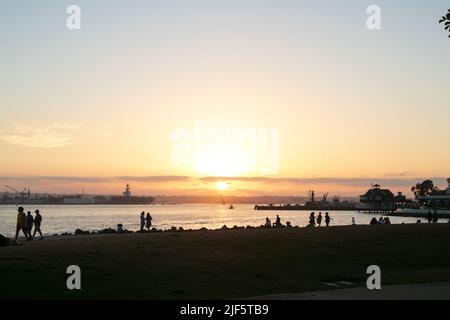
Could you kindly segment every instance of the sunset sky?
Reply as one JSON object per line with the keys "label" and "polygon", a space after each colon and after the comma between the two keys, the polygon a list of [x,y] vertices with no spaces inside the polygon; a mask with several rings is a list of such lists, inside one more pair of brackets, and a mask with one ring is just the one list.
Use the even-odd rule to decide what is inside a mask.
{"label": "sunset sky", "polygon": [[[436,178],[441,185],[450,174],[450,81],[450,40],[438,21],[450,7],[450,1],[357,1],[217,0],[141,1],[134,0],[58,1],[1,0],[0,8],[0,183],[34,191],[79,192],[83,188],[96,193],[119,193],[128,182],[137,194],[197,194],[227,192],[237,195],[305,195],[308,188],[351,196],[361,194],[375,181],[396,191],[405,191],[420,178]],[[273,133],[265,154],[272,167],[269,173],[262,170],[262,158],[250,159],[248,154],[219,141],[230,132],[267,132],[255,139],[259,149]],[[382,29],[375,31],[368,30],[366,9],[371,3],[381,7]],[[81,30],[68,30],[66,9],[72,3],[81,7]],[[185,138],[183,148],[190,150],[191,161],[175,161],[173,152],[180,146],[179,133]],[[218,138],[210,150],[212,133]],[[195,145],[200,140],[203,154]]]}

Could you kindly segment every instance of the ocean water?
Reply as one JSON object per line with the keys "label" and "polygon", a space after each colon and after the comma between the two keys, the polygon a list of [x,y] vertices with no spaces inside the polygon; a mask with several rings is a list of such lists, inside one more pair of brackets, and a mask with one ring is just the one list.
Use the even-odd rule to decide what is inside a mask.
{"label": "ocean water", "polygon": [[[225,225],[229,227],[238,226],[258,226],[263,225],[267,216],[274,222],[277,214],[281,217],[283,225],[289,220],[293,226],[307,226],[310,212],[306,211],[254,211],[254,205],[235,205],[233,210],[229,210],[227,205],[219,205],[199,204],[197,205],[158,205],[140,206],[136,205],[118,206],[103,206],[93,205],[71,206],[25,206],[25,210],[34,212],[35,209],[39,209],[43,217],[42,230],[44,234],[49,235],[66,232],[73,232],[78,228],[84,230],[93,231],[111,227],[115,229],[120,222],[125,228],[134,231],[139,229],[140,211],[150,212],[153,218],[153,226],[159,229],[169,229],[173,226],[188,229],[199,229],[203,227],[210,229],[217,229]],[[329,213],[333,220],[330,225],[351,225],[353,216],[358,224],[368,224],[372,217],[379,219],[380,215],[343,211],[334,211]],[[17,206],[0,206],[0,234],[11,236],[15,233]],[[415,223],[418,218],[390,217],[392,223]]]}

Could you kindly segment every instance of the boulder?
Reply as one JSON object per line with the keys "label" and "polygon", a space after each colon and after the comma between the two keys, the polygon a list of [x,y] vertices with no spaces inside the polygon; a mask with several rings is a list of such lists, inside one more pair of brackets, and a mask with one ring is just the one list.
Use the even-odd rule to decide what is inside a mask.
{"label": "boulder", "polygon": [[75,231],[75,235],[81,235],[90,234],[90,232],[88,231],[84,231],[80,229],[76,229]]}
{"label": "boulder", "polygon": [[99,230],[99,234],[112,234],[117,233],[117,231],[111,228],[107,228],[105,229],[104,229],[100,231]]}
{"label": "boulder", "polygon": [[11,244],[11,239],[0,234],[0,247],[4,247],[12,245]]}

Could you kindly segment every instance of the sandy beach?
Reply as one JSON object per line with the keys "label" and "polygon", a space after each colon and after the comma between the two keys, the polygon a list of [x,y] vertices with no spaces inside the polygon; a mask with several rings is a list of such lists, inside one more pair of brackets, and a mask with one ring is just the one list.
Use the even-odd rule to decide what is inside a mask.
{"label": "sandy beach", "polygon": [[[0,248],[0,273],[9,275],[0,279],[0,299],[30,298],[93,299],[231,299],[278,294],[291,294],[321,290],[356,288],[365,286],[367,265],[377,264],[382,268],[382,285],[391,285],[450,281],[450,224],[431,225],[412,225],[353,226],[309,229],[263,229],[216,231],[170,232],[145,234],[97,235],[51,237],[43,241],[36,240],[19,246]],[[79,265],[82,271],[82,291],[69,291],[66,287],[66,268],[70,265]]]}

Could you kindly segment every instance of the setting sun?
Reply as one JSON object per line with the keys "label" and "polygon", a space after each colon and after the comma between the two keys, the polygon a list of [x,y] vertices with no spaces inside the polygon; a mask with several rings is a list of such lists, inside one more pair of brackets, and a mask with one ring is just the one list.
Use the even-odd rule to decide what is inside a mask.
{"label": "setting sun", "polygon": [[216,184],[216,188],[221,191],[227,190],[229,188],[229,184],[226,182],[222,181],[218,181]]}

